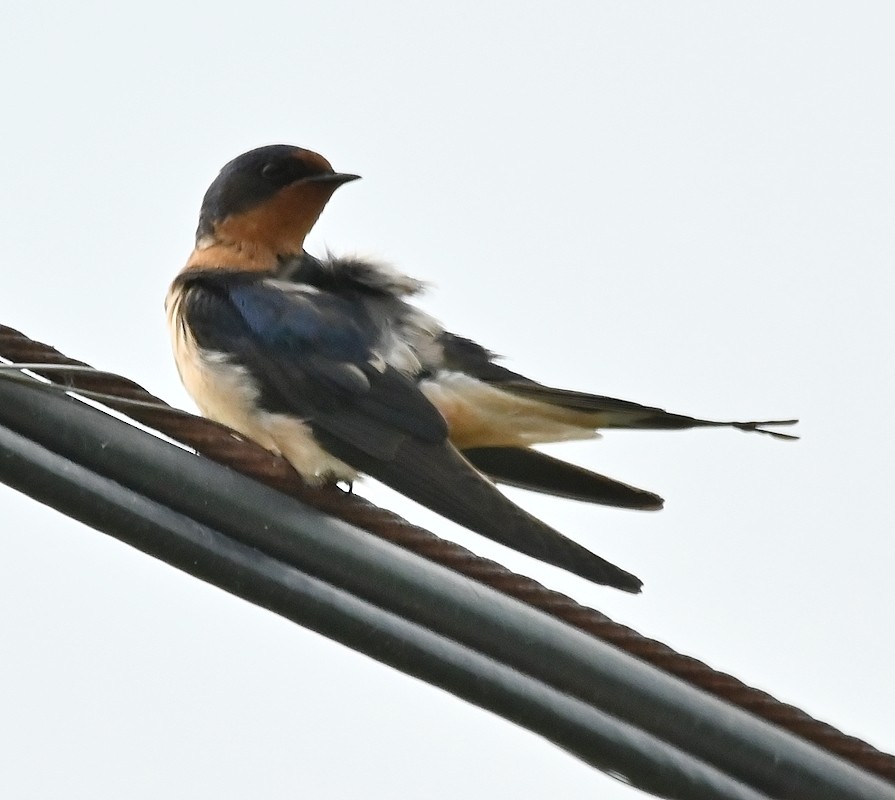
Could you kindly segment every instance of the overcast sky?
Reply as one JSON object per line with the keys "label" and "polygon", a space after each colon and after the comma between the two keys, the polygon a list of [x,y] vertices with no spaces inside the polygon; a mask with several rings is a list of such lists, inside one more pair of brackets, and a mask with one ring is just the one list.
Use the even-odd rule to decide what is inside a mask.
{"label": "overcast sky", "polygon": [[[424,307],[454,329],[507,356],[506,365],[542,381],[719,419],[801,416],[801,442],[787,443],[734,431],[610,432],[600,441],[554,447],[550,451],[665,496],[665,511],[639,514],[512,492],[526,508],[646,581],[642,597],[595,587],[460,530],[373,484],[360,493],[881,747],[895,750],[892,614],[893,292],[895,184],[895,13],[890,3],[449,3],[250,3],[58,4],[8,0],[0,11],[3,273],[0,321],[101,368],[122,372],[174,404],[193,409],[173,367],[162,308],[166,287],[190,251],[201,197],[222,164],[246,149],[279,141],[309,147],[365,179],[339,190],[310,239],[309,250],[374,254],[433,284]],[[0,486],[0,795],[12,798],[481,797],[551,797],[620,799],[642,796],[523,730],[161,564]]]}

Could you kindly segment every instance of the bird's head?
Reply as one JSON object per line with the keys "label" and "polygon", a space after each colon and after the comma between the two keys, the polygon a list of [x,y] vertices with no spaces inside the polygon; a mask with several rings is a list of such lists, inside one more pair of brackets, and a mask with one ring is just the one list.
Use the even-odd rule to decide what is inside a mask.
{"label": "bird's head", "polygon": [[[324,157],[312,151],[289,145],[270,145],[244,153],[225,165],[207,190],[202,205],[196,237],[196,248],[189,266],[228,266],[262,270],[275,267],[278,259],[301,254],[304,241],[334,191],[342,184],[357,179],[357,175],[337,173]],[[230,260],[228,264],[216,263],[225,256]]]}

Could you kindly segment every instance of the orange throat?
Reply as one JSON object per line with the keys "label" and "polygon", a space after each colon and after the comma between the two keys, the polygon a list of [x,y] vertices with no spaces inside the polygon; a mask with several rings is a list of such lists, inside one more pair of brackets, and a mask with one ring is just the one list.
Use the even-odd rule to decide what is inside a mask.
{"label": "orange throat", "polygon": [[199,241],[186,263],[184,270],[205,270],[214,269],[235,271],[266,272],[275,270],[278,264],[278,257],[276,252],[255,242],[223,242],[211,240],[207,242]]}
{"label": "orange throat", "polygon": [[217,222],[214,226],[213,233],[197,242],[196,248],[187,263],[187,269],[222,269],[256,271],[270,271],[276,268],[279,257],[300,254],[303,250],[304,241],[336,187],[332,185],[304,182],[288,186],[263,203],[240,213],[233,214]]}

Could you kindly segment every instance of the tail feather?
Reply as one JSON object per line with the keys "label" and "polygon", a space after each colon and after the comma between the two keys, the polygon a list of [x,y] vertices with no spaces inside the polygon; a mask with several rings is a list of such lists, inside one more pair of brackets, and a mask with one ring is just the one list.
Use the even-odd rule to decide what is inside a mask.
{"label": "tail feather", "polygon": [[657,495],[598,474],[532,449],[515,447],[484,447],[464,450],[463,455],[479,470],[497,482],[530,490],[581,501],[616,507],[646,510],[656,510],[662,508],[664,501]]}
{"label": "tail feather", "polygon": [[659,408],[646,406],[628,401],[570,390],[557,389],[539,384],[520,381],[503,381],[493,385],[512,394],[570,410],[595,415],[594,428],[685,429],[699,427],[732,427],[740,430],[765,434],[781,439],[794,440],[800,438],[795,435],[767,429],[768,427],[794,425],[798,419],[750,421],[715,421],[671,413]]}

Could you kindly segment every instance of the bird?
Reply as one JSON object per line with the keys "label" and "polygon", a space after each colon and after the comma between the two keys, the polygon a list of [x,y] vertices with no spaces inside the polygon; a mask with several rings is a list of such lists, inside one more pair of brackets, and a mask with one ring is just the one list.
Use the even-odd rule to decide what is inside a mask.
{"label": "bird", "polygon": [[478,534],[597,583],[637,594],[643,582],[525,511],[498,489],[498,483],[594,503],[645,510],[662,508],[663,498],[537,451],[534,445],[595,437],[604,428],[675,429],[724,426],[786,438],[797,438],[770,428],[793,424],[795,420],[715,422],[631,402],[543,385],[499,364],[495,354],[470,339],[452,333],[410,302],[426,285],[377,260],[327,255],[319,259],[305,251],[304,241],[336,189],[360,176],[336,171],[325,157],[311,150],[279,143],[250,150],[227,163],[210,185],[202,200],[194,249],[168,290],[166,309],[175,362],[182,382],[202,413],[285,458],[308,484],[353,482],[364,473]]}

